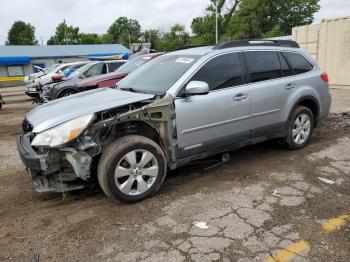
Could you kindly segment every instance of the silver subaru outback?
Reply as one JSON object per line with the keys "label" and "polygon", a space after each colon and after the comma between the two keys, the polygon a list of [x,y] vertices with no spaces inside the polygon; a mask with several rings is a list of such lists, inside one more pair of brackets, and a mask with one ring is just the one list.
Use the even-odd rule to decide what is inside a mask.
{"label": "silver subaru outback", "polygon": [[40,192],[54,191],[59,192],[81,189],[97,181],[108,197],[126,202],[139,201],[157,193],[168,171],[201,159],[274,138],[278,138],[290,149],[301,149],[309,143],[313,130],[329,112],[331,101],[328,84],[328,76],[318,67],[313,59],[293,41],[234,41],[214,46],[199,47],[180,50],[163,55],[142,66],[119,83],[117,88],[91,90],[44,104],[30,111],[23,122],[23,132],[17,139],[17,146],[24,164],[32,177],[35,189]]}

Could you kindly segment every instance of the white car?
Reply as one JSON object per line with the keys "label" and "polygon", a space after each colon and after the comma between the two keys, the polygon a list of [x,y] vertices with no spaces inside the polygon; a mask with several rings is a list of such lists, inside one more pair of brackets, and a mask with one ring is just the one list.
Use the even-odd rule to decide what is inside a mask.
{"label": "white car", "polygon": [[38,68],[40,71],[29,75],[24,77],[24,80],[23,80],[26,85],[31,84],[38,78],[42,77],[44,75],[53,70],[57,67],[59,66],[59,64],[55,64],[50,67],[42,69]]}

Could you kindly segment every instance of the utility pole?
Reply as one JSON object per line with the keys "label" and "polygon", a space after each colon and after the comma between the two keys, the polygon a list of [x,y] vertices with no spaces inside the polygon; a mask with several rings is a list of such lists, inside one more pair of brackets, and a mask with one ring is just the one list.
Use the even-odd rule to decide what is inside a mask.
{"label": "utility pole", "polygon": [[218,0],[216,0],[215,3],[215,9],[216,23],[216,27],[215,29],[216,33],[215,31],[216,37],[216,44],[218,44]]}

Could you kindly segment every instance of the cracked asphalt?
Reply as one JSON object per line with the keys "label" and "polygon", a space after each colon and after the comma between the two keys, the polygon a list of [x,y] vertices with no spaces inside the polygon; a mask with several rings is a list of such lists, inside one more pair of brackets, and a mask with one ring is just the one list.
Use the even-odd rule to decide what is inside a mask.
{"label": "cracked asphalt", "polygon": [[[9,103],[0,114],[0,261],[29,261],[33,255],[39,254],[40,261],[234,261],[242,262],[255,261],[349,261],[350,253],[350,224],[346,217],[350,212],[350,114],[338,112],[330,115],[315,132],[310,145],[302,150],[289,151],[272,141],[231,152],[231,160],[221,163],[215,158],[199,162],[169,174],[158,194],[142,202],[131,205],[111,202],[99,189],[88,189],[74,193],[58,194],[39,194],[33,190],[30,177],[26,173],[17,153],[15,145],[15,135],[20,132],[20,123],[26,111],[33,107],[20,89],[6,89],[2,94]],[[333,232],[326,232],[322,229],[328,221],[341,215],[347,219],[336,220]]]}

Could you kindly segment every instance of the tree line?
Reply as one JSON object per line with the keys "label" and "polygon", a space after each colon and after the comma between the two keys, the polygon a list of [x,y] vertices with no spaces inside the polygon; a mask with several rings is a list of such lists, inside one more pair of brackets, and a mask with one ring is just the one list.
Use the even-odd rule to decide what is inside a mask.
{"label": "tree line", "polygon": [[[319,0],[210,0],[204,16],[193,18],[191,26],[192,35],[186,31],[185,26],[180,24],[173,25],[168,32],[162,32],[158,29],[154,29],[142,31],[140,23],[136,20],[125,17],[120,17],[113,22],[104,34],[86,33],[80,32],[79,27],[68,25],[65,20],[57,26],[55,32],[47,42],[47,45],[54,45],[107,44],[119,43],[129,47],[129,43],[142,42],[151,42],[152,48],[161,51],[171,51],[183,46],[194,45],[215,44],[216,12],[218,16],[219,41],[222,42],[237,39],[255,39],[272,37],[291,34],[292,28],[296,26],[306,25],[312,23],[314,14],[320,9]],[[37,45],[38,42],[35,37],[35,27],[28,23],[16,20],[9,31],[8,36],[7,45]]]}

